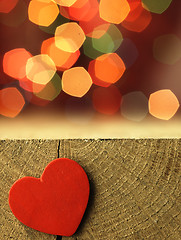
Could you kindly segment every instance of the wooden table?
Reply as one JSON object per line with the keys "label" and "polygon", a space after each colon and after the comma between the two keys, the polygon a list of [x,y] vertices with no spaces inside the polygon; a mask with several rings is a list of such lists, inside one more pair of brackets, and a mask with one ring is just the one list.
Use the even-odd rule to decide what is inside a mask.
{"label": "wooden table", "polygon": [[180,165],[181,155],[181,139],[146,139],[88,140],[78,140],[0,140],[0,188],[1,192],[0,199],[0,239],[4,240],[8,239],[17,240],[47,240],[56,239],[56,236],[44,234],[26,227],[17,220],[10,211],[8,203],[8,193],[11,186],[17,179],[26,176],[40,177],[46,165],[52,160],[58,157],[68,157],[78,162],[85,170],[89,178],[91,187],[91,191],[89,204],[82,222],[76,234],[71,237],[63,237],[62,240],[87,240],[138,239],[161,240],[165,239],[169,240],[177,240],[181,239],[181,187],[180,179],[181,175]]}

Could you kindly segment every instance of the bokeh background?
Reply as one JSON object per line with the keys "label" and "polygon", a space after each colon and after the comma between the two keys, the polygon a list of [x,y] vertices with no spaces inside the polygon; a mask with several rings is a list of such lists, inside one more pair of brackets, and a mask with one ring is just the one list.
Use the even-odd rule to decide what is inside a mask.
{"label": "bokeh background", "polygon": [[[96,133],[104,125],[103,133],[107,129],[109,133],[113,132],[121,134],[116,128],[121,124],[122,130],[131,123],[133,127],[146,132],[147,122],[152,123],[157,122],[162,125],[165,132],[170,131],[164,127],[167,121],[176,125],[175,134],[178,130],[180,117],[181,87],[181,6],[180,0],[156,1],[143,0],[115,1],[115,7],[119,6],[119,1],[125,7],[120,12],[123,16],[119,20],[119,15],[112,11],[111,2],[104,0],[100,1],[84,0],[79,0],[69,7],[62,6],[62,1],[36,0],[19,0],[9,1],[1,0],[0,5],[0,120],[3,133],[3,126],[7,125],[7,129],[15,132],[16,125],[25,126],[23,132],[27,129],[29,125],[41,127],[46,120],[48,128],[53,128],[52,132],[56,132],[56,124],[64,122],[66,127],[62,127],[62,131],[74,131],[77,136],[81,135],[81,129],[92,129],[92,124],[97,124]],[[79,44],[81,40],[80,33],[76,39],[76,28],[70,28],[70,39],[66,43],[66,33],[69,29],[64,28],[64,33],[59,32],[64,42],[60,47],[62,52],[53,52],[54,58],[47,50],[59,34],[57,29],[64,25],[69,26],[74,21],[83,30],[84,36],[83,43]],[[48,54],[55,64],[53,75],[48,72],[48,80],[41,75],[37,76],[41,71],[41,66],[46,73],[51,66],[42,65],[41,54]],[[33,60],[28,65],[35,64],[32,75],[27,73],[27,59]],[[83,67],[87,75],[80,81],[82,72],[71,73],[71,69],[81,70],[79,67]],[[69,55],[69,59],[66,63],[58,62],[66,51]],[[66,49],[72,44],[77,44],[74,50]],[[91,79],[91,83],[84,81],[88,75]],[[25,70],[26,76],[21,72],[17,69]],[[41,58],[35,61],[36,55]],[[70,80],[69,86],[65,83]],[[76,126],[81,127],[76,130]],[[115,74],[116,70],[119,74]],[[77,85],[73,85],[78,81]]]}

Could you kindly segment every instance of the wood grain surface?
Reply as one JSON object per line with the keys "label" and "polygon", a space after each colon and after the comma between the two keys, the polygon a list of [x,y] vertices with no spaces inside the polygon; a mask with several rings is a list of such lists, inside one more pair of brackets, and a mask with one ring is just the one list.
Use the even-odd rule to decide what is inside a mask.
{"label": "wood grain surface", "polygon": [[8,239],[19,240],[41,240],[56,239],[56,236],[41,233],[27,227],[22,224],[14,217],[9,208],[8,201],[8,195],[11,185],[18,179],[24,176],[40,177],[45,167],[49,162],[58,157],[68,157],[78,162],[85,170],[90,180],[91,192],[88,207],[81,224],[74,236],[70,237],[63,237],[62,240],[89,240],[136,239],[140,240],[144,239],[155,240],[163,239],[174,240],[181,240],[181,171],[180,167],[181,155],[181,140],[177,139],[142,139],[138,140],[130,139],[123,139],[121,140],[12,140],[8,140],[0,141],[0,188],[1,192],[0,199],[0,239],[4,240]]}

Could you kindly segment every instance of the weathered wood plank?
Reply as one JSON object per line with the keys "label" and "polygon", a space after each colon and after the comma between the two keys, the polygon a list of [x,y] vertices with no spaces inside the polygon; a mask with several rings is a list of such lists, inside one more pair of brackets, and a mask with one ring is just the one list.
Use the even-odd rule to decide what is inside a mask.
{"label": "weathered wood plank", "polygon": [[40,177],[45,167],[49,162],[57,157],[58,141],[36,140],[31,141],[21,140],[13,141],[8,140],[4,141],[0,141],[0,193],[1,191],[0,200],[0,239],[7,240],[11,239],[14,240],[36,240],[34,239],[43,240],[51,240],[56,239],[55,236],[50,235],[41,233],[25,226],[18,221],[13,215],[10,210],[8,203],[8,196],[11,185],[18,179],[25,176],[29,176]]}
{"label": "weathered wood plank", "polygon": [[67,140],[61,141],[60,148],[60,157],[68,157],[74,159],[84,167],[89,177],[91,185],[91,197],[86,214],[77,234],[73,237],[63,239],[91,240],[96,239],[106,240],[111,239],[136,239],[140,240],[145,239],[153,240],[174,239],[181,239],[181,230],[180,226],[181,222],[180,170],[181,148],[181,140],[151,140],[99,140],[95,141],[71,140]]}
{"label": "weathered wood plank", "polygon": [[58,156],[57,152],[59,148],[59,157],[66,157],[71,158],[80,163],[87,173],[90,180],[91,188],[91,192],[89,204],[83,220],[76,234],[71,237],[63,237],[63,240],[86,240],[93,239],[97,240],[128,239],[135,239],[139,240],[146,239],[152,240],[167,239],[172,240],[181,239],[181,186],[180,182],[181,172],[180,168],[181,152],[181,140],[168,139],[156,140],[152,139],[138,140],[131,139],[127,140],[60,140],[59,145],[57,141],[40,141],[36,140],[22,141],[0,141],[0,176],[1,180],[0,185],[1,193],[0,202],[1,206],[0,215],[0,239],[20,239],[24,240],[35,239],[56,239],[56,237],[40,233],[24,226],[16,220],[10,211],[7,200],[9,189],[14,181],[23,176],[30,176],[39,177],[47,163]]}

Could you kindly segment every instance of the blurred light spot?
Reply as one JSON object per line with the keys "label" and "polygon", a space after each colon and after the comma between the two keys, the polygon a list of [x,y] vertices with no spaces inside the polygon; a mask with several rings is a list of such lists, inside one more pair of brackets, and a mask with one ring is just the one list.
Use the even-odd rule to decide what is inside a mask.
{"label": "blurred light spot", "polygon": [[98,39],[102,37],[107,31],[110,25],[109,23],[106,23],[98,25],[92,25],[91,23],[87,22],[81,22],[79,23],[82,28],[84,31],[86,35],[87,36],[92,38],[96,38]]}
{"label": "blurred light spot", "polygon": [[5,116],[8,117],[14,118],[15,117],[20,113],[25,103],[25,101],[22,95],[18,90],[17,88],[13,87],[8,87],[10,88],[5,88],[1,90],[0,91],[0,114]]}
{"label": "blurred light spot", "polygon": [[83,20],[90,11],[91,6],[91,2],[96,0],[77,0],[72,6],[68,7],[66,7],[60,6],[60,14],[65,17],[71,20],[78,21]]}
{"label": "blurred light spot", "polygon": [[81,21],[85,21],[88,22],[92,20],[99,12],[99,4],[97,0],[88,0],[89,5],[88,5],[86,13],[84,16],[84,17],[81,18]]}
{"label": "blurred light spot", "polygon": [[102,81],[96,77],[95,72],[95,61],[91,61],[89,64],[88,71],[91,77],[94,84],[102,87],[108,87],[112,84],[110,83],[109,83]]}
{"label": "blurred light spot", "polygon": [[130,11],[130,7],[127,1],[128,0],[116,0],[112,1],[108,0],[100,0],[99,10],[100,14],[100,17],[104,20],[111,23],[119,24],[126,18]]}
{"label": "blurred light spot", "polygon": [[0,12],[4,13],[8,13],[15,7],[18,2],[18,0],[1,0],[0,3]]}
{"label": "blurred light spot", "polygon": [[174,64],[180,60],[181,58],[181,41],[176,35],[172,34],[167,34],[169,35],[164,35],[159,37],[154,40],[153,49],[153,54],[156,60],[165,64],[169,64],[170,65]]}
{"label": "blurred light spot", "polygon": [[46,86],[43,89],[43,90],[37,93],[34,93],[36,96],[42,99],[52,101],[60,94],[62,86],[61,88],[61,80],[58,74],[56,73],[50,82],[48,82]]}
{"label": "blurred light spot", "polygon": [[95,27],[91,33],[87,34],[87,36],[97,39],[99,39],[104,36],[107,32],[109,28],[110,24],[108,23],[100,25],[96,27]]}
{"label": "blurred light spot", "polygon": [[[27,16],[27,6],[24,1],[25,0],[19,0],[15,7],[7,14],[5,13],[0,14],[0,22],[7,26],[13,27],[17,27],[19,26],[26,20]],[[5,0],[8,2],[9,2],[9,0]]]}
{"label": "blurred light spot", "polygon": [[[91,33],[92,37],[92,38],[87,37],[83,45],[84,54],[90,58],[94,59],[102,55],[102,53],[110,53],[114,52],[121,46],[123,39],[122,35],[118,28],[113,24],[108,24],[110,25],[105,24],[101,26],[99,26]],[[98,36],[101,36],[99,39]]]}
{"label": "blurred light spot", "polygon": [[80,125],[87,125],[91,121],[94,116],[95,113],[93,109],[92,103],[90,99],[86,97],[82,97],[81,99],[79,98],[72,98],[68,99],[65,105],[65,112],[67,119],[73,123]]}
{"label": "blurred light spot", "polygon": [[[94,62],[94,70],[96,78],[106,83],[108,83],[112,84],[116,82],[121,78],[125,71],[125,66],[121,58],[115,53],[111,53],[109,54],[105,54],[99,57],[95,60],[93,60]],[[96,82],[97,81],[93,82],[96,83]]]}
{"label": "blurred light spot", "polygon": [[79,21],[79,24],[80,26],[83,30],[87,37],[93,37],[93,33],[94,34],[94,38],[99,38],[103,36],[107,31],[109,27],[110,23],[108,23],[99,17],[99,11],[91,20],[87,21]]}
{"label": "blurred light spot", "polygon": [[28,79],[35,83],[42,84],[44,85],[48,83],[56,73],[56,68],[55,64],[51,58],[47,55],[43,54],[39,55],[38,55],[31,57],[33,58],[28,59],[26,66],[26,74]]}
{"label": "blurred light spot", "polygon": [[122,97],[121,110],[121,114],[127,119],[132,121],[136,121],[138,122],[142,120],[147,116],[148,110],[148,100],[145,95],[141,92],[137,92],[139,91],[135,92],[132,92],[127,94]]}
{"label": "blurred light spot", "polygon": [[151,12],[159,14],[163,13],[169,6],[171,4],[172,0],[142,0],[143,6],[144,7],[150,11]]}
{"label": "blurred light spot", "polygon": [[85,55],[90,58],[93,59],[94,59],[102,55],[102,52],[99,51],[94,48],[93,45],[92,38],[87,37],[83,45],[83,50]]}
{"label": "blurred light spot", "polygon": [[116,113],[120,109],[121,99],[121,95],[117,87],[113,85],[112,85],[109,87],[105,88],[99,87],[95,89],[94,89],[92,98],[93,104],[94,107],[97,112],[108,115],[112,115]]}
{"label": "blurred light spot", "polygon": [[43,42],[41,48],[41,53],[43,54],[47,54],[54,62],[57,68],[57,70],[62,71],[66,70],[73,66],[78,59],[80,55],[80,51],[78,49],[76,52],[72,53],[64,51],[56,47],[55,42],[55,38],[50,38],[44,41]]}
{"label": "blurred light spot", "polygon": [[45,88],[46,85],[40,84],[35,83],[30,80],[26,77],[22,79],[19,79],[19,83],[20,87],[27,91],[35,93],[37,93],[41,91]]}
{"label": "blurred light spot", "polygon": [[51,0],[58,4],[62,6],[64,6],[69,7],[73,5],[77,0]]}
{"label": "blurred light spot", "polygon": [[134,43],[131,39],[124,38],[119,49],[118,49],[116,53],[119,55],[125,64],[126,68],[129,68],[130,67],[134,64],[138,57],[139,53],[137,49],[135,44]]}
{"label": "blurred light spot", "polygon": [[137,3],[139,4],[135,6],[137,7],[131,12],[130,13],[126,19],[121,24],[122,26],[130,31],[137,32],[141,32],[146,29],[151,22],[152,18],[151,13],[143,8],[141,4],[142,3]]}
{"label": "blurred light spot", "polygon": [[28,92],[25,91],[25,97],[27,101],[34,105],[41,106],[45,106],[49,104],[50,102],[49,100],[45,100],[36,96],[36,94],[35,96],[33,92],[26,91]]}
{"label": "blurred light spot", "polygon": [[43,0],[45,1],[39,0],[33,0],[29,2],[28,12],[29,20],[34,23],[41,26],[48,26],[52,24],[55,20],[57,17],[59,13],[59,9],[57,5],[57,4],[50,0]]}
{"label": "blurred light spot", "polygon": [[69,19],[65,18],[61,15],[59,14],[55,20],[51,25],[47,26],[39,26],[40,29],[45,32],[50,34],[54,34],[57,27],[65,23],[69,22]]}
{"label": "blurred light spot", "polygon": [[178,109],[180,105],[177,98],[171,90],[165,89],[166,90],[161,90],[153,93],[150,95],[149,102],[149,110],[150,114],[157,118],[165,120],[169,120],[170,119],[174,116]]}
{"label": "blurred light spot", "polygon": [[56,29],[55,36],[55,43],[58,48],[64,51],[73,53],[77,51],[82,45],[85,40],[85,35],[82,29],[77,23],[73,22],[71,22],[63,24]]}
{"label": "blurred light spot", "polygon": [[141,3],[141,0],[127,0],[130,6],[130,11],[128,15],[125,20],[125,21],[132,22],[136,20],[140,15],[143,9],[143,7]]}
{"label": "blurred light spot", "polygon": [[23,48],[16,48],[18,49],[14,49],[6,53],[5,54],[3,60],[3,71],[8,75],[16,79],[23,79],[26,75],[26,64],[29,58],[33,57],[32,56],[28,51]]}
{"label": "blurred light spot", "polygon": [[[120,46],[122,42],[123,38],[121,33],[117,27],[113,24],[111,24],[108,29],[101,38],[95,38],[94,35],[94,33],[96,37],[97,35],[97,31],[93,32],[93,36],[92,41],[93,48],[94,48],[98,51],[104,53],[111,53],[116,51]],[[99,33],[99,30],[98,31]]]}
{"label": "blurred light spot", "polygon": [[62,87],[63,91],[72,96],[79,97],[81,97],[85,95],[89,90],[92,84],[92,80],[88,72],[82,67],[74,67],[64,72],[62,78]]}

